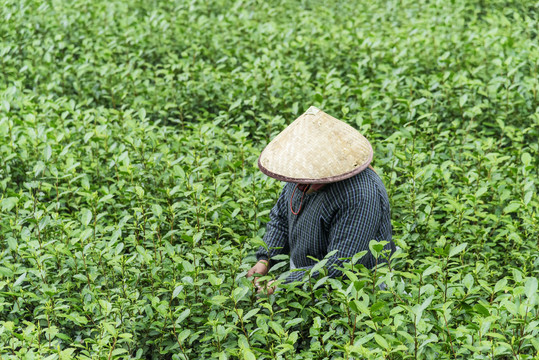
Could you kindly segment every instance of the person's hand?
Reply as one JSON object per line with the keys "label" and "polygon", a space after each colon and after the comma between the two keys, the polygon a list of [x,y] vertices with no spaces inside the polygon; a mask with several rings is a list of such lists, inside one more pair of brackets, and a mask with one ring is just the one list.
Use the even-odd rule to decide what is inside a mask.
{"label": "person's hand", "polygon": [[[255,274],[260,274],[260,276],[264,276],[268,273],[269,267],[269,262],[266,260],[260,260],[249,270],[246,276],[251,277]],[[255,277],[252,282],[256,287],[259,293],[262,289],[258,282],[258,277]]]}
{"label": "person's hand", "polygon": [[[276,286],[270,286],[277,280],[271,280],[273,281],[269,281],[266,286],[267,294],[268,295],[269,295],[273,294],[276,289]],[[258,291],[260,292],[263,290],[261,289]]]}
{"label": "person's hand", "polygon": [[269,268],[269,264],[267,260],[260,260],[248,271],[246,276],[248,277],[248,278],[252,276],[256,273],[260,274],[261,276],[265,276],[268,272]]}
{"label": "person's hand", "polygon": [[[264,277],[269,271],[269,262],[266,260],[260,260],[248,271],[246,277],[249,278],[255,274],[259,274]],[[257,288],[258,293],[265,293],[269,295],[273,294],[276,289],[276,286],[270,286],[276,281],[274,280],[269,281],[265,286],[261,286],[258,281],[258,277],[253,279],[253,283]]]}
{"label": "person's hand", "polygon": [[274,284],[272,287],[272,284],[277,280],[270,280],[272,281],[268,281],[265,285],[260,285],[260,283],[256,282],[256,284],[255,284],[258,290],[257,289],[258,294],[269,295],[273,294],[275,292],[276,288],[276,287]]}

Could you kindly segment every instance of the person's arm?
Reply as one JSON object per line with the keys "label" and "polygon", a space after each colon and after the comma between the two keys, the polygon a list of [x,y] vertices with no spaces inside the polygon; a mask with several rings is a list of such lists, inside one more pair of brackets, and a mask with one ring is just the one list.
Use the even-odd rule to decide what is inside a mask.
{"label": "person's arm", "polygon": [[[327,253],[337,250],[335,254],[331,256],[326,264],[328,271],[328,275],[333,278],[341,276],[342,272],[336,268],[342,268],[343,260],[338,260],[341,258],[351,258],[357,253],[367,249],[368,253],[359,261],[368,268],[372,268],[375,264],[375,260],[369,249],[369,242],[375,238],[381,221],[382,213],[380,201],[376,193],[362,195],[357,203],[350,204],[343,204],[342,208],[337,212],[332,222],[329,237],[329,242]],[[286,279],[287,283],[301,280],[306,272],[310,270],[313,266],[299,268],[304,271],[292,272]],[[318,275],[314,273],[314,278]]]}
{"label": "person's arm", "polygon": [[[269,270],[271,258],[275,255],[289,253],[288,236],[287,208],[286,207],[285,189],[284,187],[277,202],[269,213],[270,220],[266,226],[266,232],[263,240],[266,244],[267,250],[261,245],[256,254],[257,262],[247,273],[248,278],[257,273],[263,276],[267,274]],[[253,282],[259,292],[264,292],[264,289],[268,295],[275,291],[275,287],[271,286],[274,281],[268,282],[265,286],[261,286],[255,278]]]}
{"label": "person's arm", "polygon": [[269,214],[270,221],[266,224],[266,232],[263,239],[267,247],[267,251],[262,245],[256,253],[257,261],[264,260],[268,261],[268,266],[272,266],[272,257],[281,254],[287,254],[289,251],[288,237],[287,200],[285,194],[286,184],[281,193],[277,202],[272,209]]}

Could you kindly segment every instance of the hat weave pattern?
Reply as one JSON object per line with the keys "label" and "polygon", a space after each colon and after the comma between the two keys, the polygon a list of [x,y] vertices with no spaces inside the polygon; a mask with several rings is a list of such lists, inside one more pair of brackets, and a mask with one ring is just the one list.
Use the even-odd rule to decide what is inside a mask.
{"label": "hat weave pattern", "polygon": [[346,179],[364,170],[372,162],[373,152],[372,147],[368,140],[355,129],[347,124],[314,107],[310,107],[304,114],[299,117],[268,144],[259,157],[258,164],[262,172],[269,176],[283,181],[299,183],[329,183]]}

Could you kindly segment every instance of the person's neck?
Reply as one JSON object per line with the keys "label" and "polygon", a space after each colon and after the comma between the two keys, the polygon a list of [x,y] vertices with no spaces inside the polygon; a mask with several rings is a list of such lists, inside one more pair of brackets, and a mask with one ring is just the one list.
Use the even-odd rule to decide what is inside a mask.
{"label": "person's neck", "polygon": [[299,184],[298,187],[300,191],[306,191],[304,190],[308,187],[307,191],[304,193],[309,194],[320,190],[327,184]]}

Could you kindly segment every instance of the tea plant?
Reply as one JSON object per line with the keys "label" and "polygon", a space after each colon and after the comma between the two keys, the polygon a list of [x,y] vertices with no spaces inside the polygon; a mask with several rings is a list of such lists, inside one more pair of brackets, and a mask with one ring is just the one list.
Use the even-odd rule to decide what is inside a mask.
{"label": "tea plant", "polygon": [[[518,1],[401,1],[373,2],[213,1],[209,2],[101,1],[0,1],[0,319],[0,355],[1,359],[196,359],[201,358],[282,359],[461,359],[530,359],[539,356],[538,281],[539,187],[538,4]],[[267,142],[312,104],[360,129],[375,147],[374,167],[385,183],[391,200],[394,240],[401,249],[373,272],[353,263],[363,255],[358,253],[343,269],[346,279],[327,278],[323,258],[301,284],[281,284],[274,295],[257,294],[246,274],[264,234],[264,226],[282,185],[258,172],[256,159]],[[278,279],[289,270],[286,255],[281,260],[261,281]],[[371,250],[380,252],[384,244],[372,242]]]}

